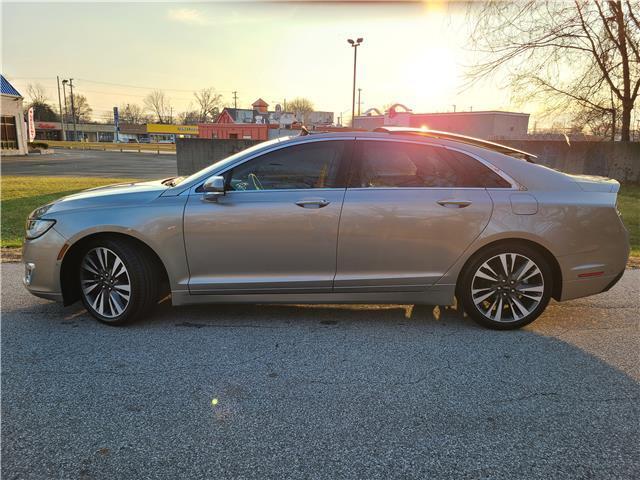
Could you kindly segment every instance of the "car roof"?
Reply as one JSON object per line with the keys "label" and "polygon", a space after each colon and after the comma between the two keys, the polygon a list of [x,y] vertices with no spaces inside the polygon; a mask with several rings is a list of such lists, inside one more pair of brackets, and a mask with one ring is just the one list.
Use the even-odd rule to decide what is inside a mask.
{"label": "car roof", "polygon": [[325,135],[334,137],[379,138],[389,138],[389,135],[401,136],[411,140],[421,139],[435,139],[444,140],[449,142],[475,146],[513,157],[523,159],[531,163],[536,163],[532,160],[538,157],[534,154],[497,143],[477,138],[454,133],[434,130],[400,127],[379,127],[372,131],[327,132],[317,131],[308,131],[304,130],[299,137],[288,137],[292,140],[309,135],[317,138],[317,135]]}

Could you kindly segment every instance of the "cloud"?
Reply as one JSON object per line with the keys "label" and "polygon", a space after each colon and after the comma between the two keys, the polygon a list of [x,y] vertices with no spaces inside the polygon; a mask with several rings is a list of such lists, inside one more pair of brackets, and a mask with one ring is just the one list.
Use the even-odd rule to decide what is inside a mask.
{"label": "cloud", "polygon": [[179,9],[170,9],[167,15],[169,19],[173,21],[195,25],[204,25],[208,23],[207,19],[196,9],[181,8]]}

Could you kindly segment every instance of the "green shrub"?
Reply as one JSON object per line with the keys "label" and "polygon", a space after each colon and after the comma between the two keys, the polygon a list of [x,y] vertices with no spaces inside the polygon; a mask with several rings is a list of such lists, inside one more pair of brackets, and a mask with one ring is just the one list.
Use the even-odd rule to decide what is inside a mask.
{"label": "green shrub", "polygon": [[29,148],[34,149],[48,149],[49,147],[49,145],[47,143],[43,142],[29,142],[28,145]]}

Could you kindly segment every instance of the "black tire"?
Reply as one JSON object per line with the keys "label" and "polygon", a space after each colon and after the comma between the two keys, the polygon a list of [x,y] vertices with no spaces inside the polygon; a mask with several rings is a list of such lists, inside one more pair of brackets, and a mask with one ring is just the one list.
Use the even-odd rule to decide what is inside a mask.
{"label": "black tire", "polygon": [[[122,325],[141,319],[150,314],[157,303],[159,295],[158,268],[148,252],[138,247],[134,242],[121,239],[99,238],[92,241],[86,245],[80,257],[77,277],[79,284],[81,299],[88,312],[99,321],[111,325]],[[99,266],[97,252],[103,252],[107,250],[107,260],[114,259],[116,254],[124,266],[126,274],[114,279],[109,286],[105,286],[106,279],[102,278],[85,268],[85,258],[92,266]],[[102,290],[102,303],[92,301],[93,292]],[[126,295],[125,283],[128,279],[129,295],[125,305],[122,309]],[[94,288],[87,294],[82,288],[87,286]],[[108,271],[108,269],[98,270],[98,273]],[[98,310],[101,305],[104,307],[102,312]],[[90,282],[97,282],[96,287]],[[91,303],[97,303],[96,308]],[[119,306],[123,311],[118,311]]]}
{"label": "black tire", "polygon": [[[473,256],[465,267],[458,285],[457,294],[467,314],[480,325],[497,330],[507,330],[520,328],[532,322],[542,314],[550,300],[553,289],[553,278],[551,266],[544,256],[537,249],[521,244],[501,244],[482,250]],[[521,279],[533,272],[533,276],[522,283],[516,280],[519,273],[529,265],[526,260],[532,261],[534,266],[522,274]],[[502,275],[505,271],[502,264],[506,259],[507,270],[513,270],[512,274]],[[482,275],[491,277],[496,276],[496,283]],[[487,299],[476,303],[486,295],[490,295]],[[499,305],[503,307],[498,315]],[[535,273],[535,266],[540,273]]]}

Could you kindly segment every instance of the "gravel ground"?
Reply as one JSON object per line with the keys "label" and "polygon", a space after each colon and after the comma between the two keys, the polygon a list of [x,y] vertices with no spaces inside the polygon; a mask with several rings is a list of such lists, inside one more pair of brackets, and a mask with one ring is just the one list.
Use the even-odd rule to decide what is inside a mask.
{"label": "gravel ground", "polygon": [[2,264],[2,475],[3,479],[228,478],[430,478],[640,478],[640,294],[640,270],[629,270],[613,291],[593,297],[550,306],[544,316],[523,331],[507,332],[485,331],[453,310],[421,307],[247,306],[161,307],[153,319],[125,328],[106,327],[90,319],[78,305],[65,307],[32,297],[20,285],[20,264]]}

